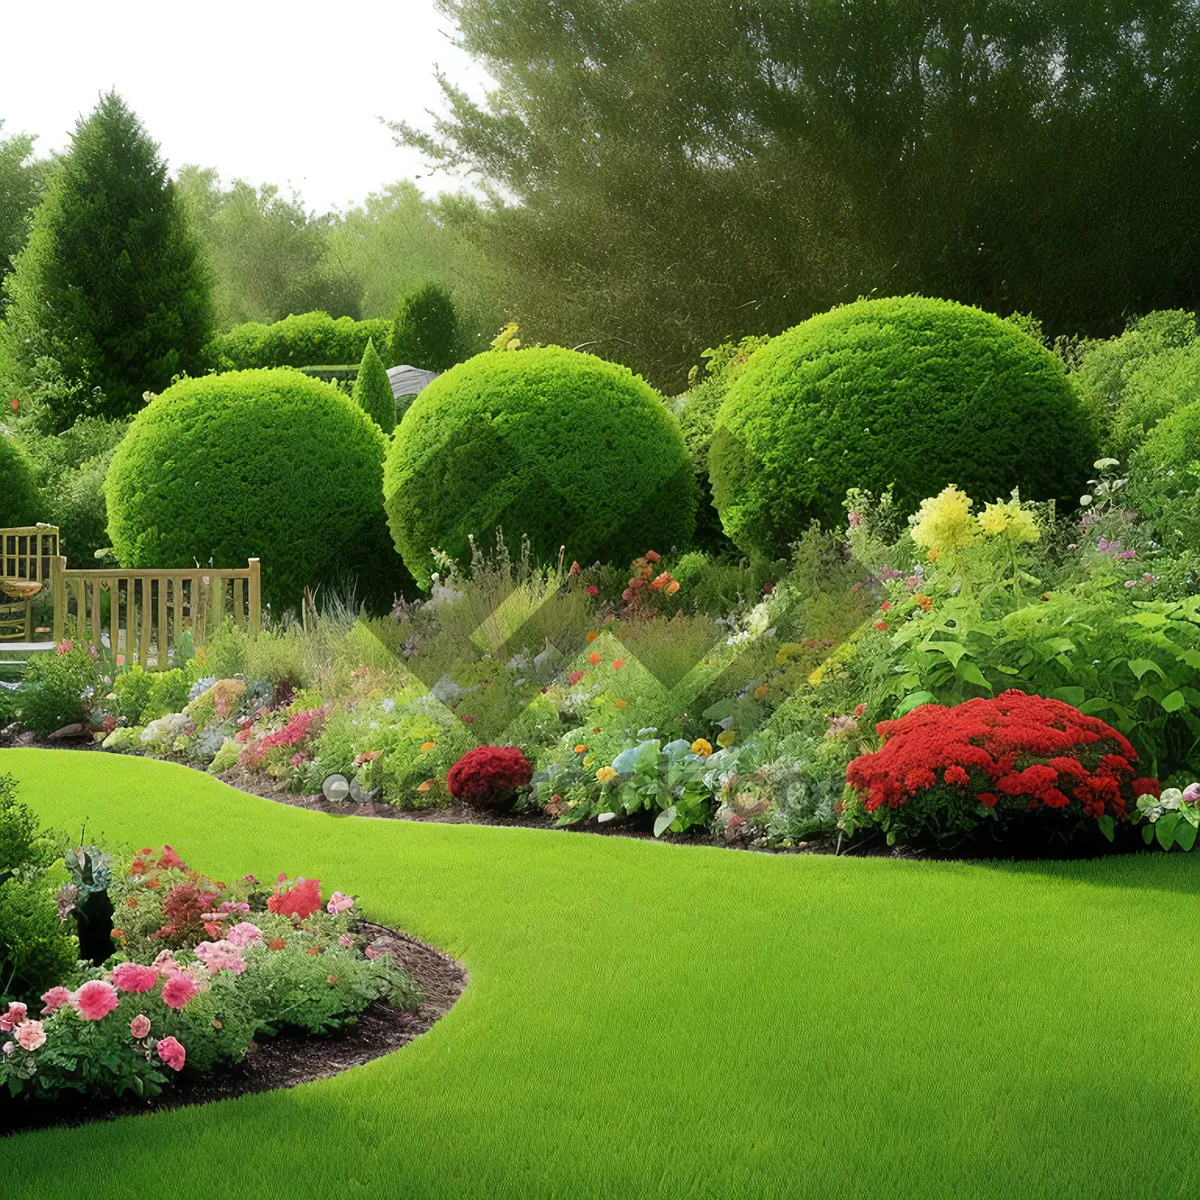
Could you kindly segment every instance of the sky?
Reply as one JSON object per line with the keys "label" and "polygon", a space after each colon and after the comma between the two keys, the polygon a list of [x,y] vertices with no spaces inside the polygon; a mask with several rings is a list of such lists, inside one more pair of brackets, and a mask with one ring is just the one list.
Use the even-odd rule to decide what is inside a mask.
{"label": "sky", "polygon": [[37,151],[63,150],[78,117],[93,108],[100,94],[114,87],[134,109],[174,171],[187,162],[217,168],[222,179],[295,186],[311,209],[346,208],[396,179],[415,179],[423,190],[458,189],[464,181],[428,171],[419,152],[397,148],[379,116],[430,127],[426,109],[441,109],[434,64],[480,99],[488,77],[449,39],[454,29],[429,0],[295,0],[288,4],[255,0],[53,0],[42,4],[0,0],[0,118],[5,136],[22,130],[38,135]]}

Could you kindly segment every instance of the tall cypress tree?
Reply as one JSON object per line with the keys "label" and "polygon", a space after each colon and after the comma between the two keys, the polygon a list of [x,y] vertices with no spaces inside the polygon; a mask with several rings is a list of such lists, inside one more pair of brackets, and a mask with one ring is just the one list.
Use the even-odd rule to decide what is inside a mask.
{"label": "tall cypress tree", "polygon": [[77,123],[70,148],[55,170],[34,218],[29,240],[5,284],[9,299],[5,335],[22,384],[48,383],[47,399],[56,427],[65,428],[81,415],[125,416],[140,407],[144,392],[163,389],[175,374],[200,368],[202,349],[213,329],[209,279],[164,162],[133,111],[114,93],[107,94],[89,116]]}
{"label": "tall cypress tree", "polygon": [[395,429],[396,404],[387,372],[373,344],[373,339],[368,339],[353,389],[353,399],[380,427],[385,434],[390,435]]}

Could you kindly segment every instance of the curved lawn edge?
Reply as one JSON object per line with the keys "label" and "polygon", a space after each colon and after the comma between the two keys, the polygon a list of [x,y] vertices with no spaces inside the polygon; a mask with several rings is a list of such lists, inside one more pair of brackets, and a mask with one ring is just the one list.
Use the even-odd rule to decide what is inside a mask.
{"label": "curved lawn edge", "polygon": [[[1200,899],[1200,857],[1137,855],[1086,862],[980,864],[740,854],[606,837],[548,838],[533,830],[332,817],[259,800],[186,768],[150,760],[66,752],[0,751],[0,770],[22,779],[22,794],[52,825],[128,841],[162,838],[206,871],[305,869],[365,898],[368,916],[441,947],[469,966],[472,984],[438,1026],[406,1049],[318,1083],[124,1121],[21,1135],[3,1142],[4,1200],[74,1198],[83,1173],[107,1200],[139,1197],[169,1162],[219,1163],[223,1196],[381,1194],[411,1197],[870,1196],[875,1200],[971,1195],[972,1200],[1104,1200],[1140,1195],[1191,1200],[1200,1163],[1196,1041],[1163,1035],[1167,1023],[1193,1003],[1200,951],[1194,939],[1168,936]],[[1170,1155],[1145,1130],[1148,1114],[1170,1114],[1177,1132]]]}

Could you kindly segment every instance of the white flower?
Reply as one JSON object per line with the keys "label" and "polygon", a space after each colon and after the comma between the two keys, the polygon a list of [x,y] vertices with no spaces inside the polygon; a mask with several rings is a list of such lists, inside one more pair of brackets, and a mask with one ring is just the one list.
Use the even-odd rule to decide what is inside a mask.
{"label": "white flower", "polygon": [[1172,811],[1178,810],[1183,799],[1183,795],[1182,791],[1176,788],[1168,788],[1163,790],[1159,798],[1159,805],[1163,810]]}

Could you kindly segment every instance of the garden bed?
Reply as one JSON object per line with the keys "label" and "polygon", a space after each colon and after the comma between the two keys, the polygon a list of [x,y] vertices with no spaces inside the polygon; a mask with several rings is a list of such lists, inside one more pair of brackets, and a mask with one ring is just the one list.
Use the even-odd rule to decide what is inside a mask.
{"label": "garden bed", "polygon": [[362,920],[356,927],[371,946],[388,953],[417,982],[423,999],[414,1013],[376,1001],[360,1015],[356,1024],[320,1038],[286,1031],[257,1045],[242,1063],[181,1083],[152,1102],[114,1101],[100,1102],[83,1098],[38,1105],[21,1104],[0,1096],[0,1136],[59,1125],[72,1125],[95,1120],[109,1120],[151,1111],[203,1104],[325,1079],[388,1054],[428,1031],[455,1003],[467,985],[467,971],[452,958],[402,932]]}

